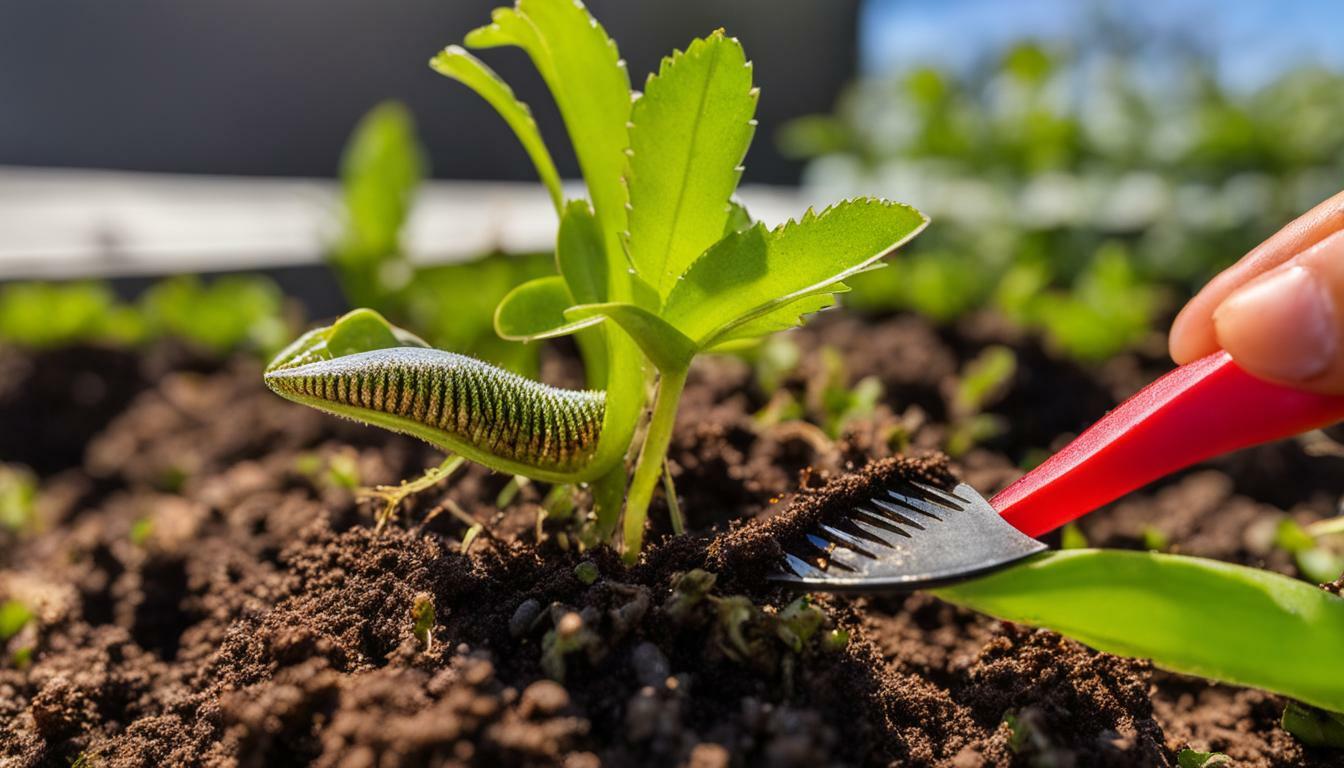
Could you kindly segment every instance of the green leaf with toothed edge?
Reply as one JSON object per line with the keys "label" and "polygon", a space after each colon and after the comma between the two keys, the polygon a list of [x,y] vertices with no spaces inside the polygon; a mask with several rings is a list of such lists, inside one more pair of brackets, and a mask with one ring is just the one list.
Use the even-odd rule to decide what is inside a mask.
{"label": "green leaf with toothed edge", "polygon": [[753,221],[747,208],[739,200],[730,200],[728,215],[722,235],[723,236],[744,230],[752,225]]}
{"label": "green leaf with toothed edge", "polygon": [[698,258],[678,280],[668,296],[661,316],[702,348],[712,348],[720,338],[736,337],[737,329],[806,296],[814,295],[869,267],[920,232],[927,224],[927,218],[913,207],[882,200],[863,198],[839,203],[818,214],[810,210],[802,218],[768,231],[761,223],[725,237]]}
{"label": "green leaf with toothed edge", "polygon": [[1080,549],[1043,554],[987,576],[932,592],[942,599],[1005,620],[1051,629],[1104,652],[1152,660],[1155,665],[1180,673],[1265,689],[1329,710],[1344,711],[1344,599],[1311,585],[1273,572],[1194,557],[1112,550]]}
{"label": "green leaf with toothed edge", "polygon": [[730,217],[730,198],[740,179],[743,159],[755,130],[754,116],[758,93],[752,84],[752,71],[739,42],[719,30],[664,59],[657,74],[649,76],[643,95],[632,106],[629,130],[629,221],[628,250],[635,269],[663,298],[686,267],[723,235]]}
{"label": "green leaf with toothed edge", "polygon": [[564,311],[575,304],[564,279],[558,275],[533,279],[516,287],[503,298],[497,308],[494,317],[494,327],[499,336],[508,340],[528,342],[567,335],[601,322],[601,318],[591,318],[575,321],[566,320]]}
{"label": "green leaf with toothed edge", "polygon": [[823,290],[796,299],[781,305],[776,309],[734,328],[730,332],[715,337],[714,346],[708,351],[720,351],[731,345],[754,340],[782,331],[802,325],[805,317],[837,305],[835,294],[847,292],[849,288],[842,283],[836,283],[828,286]]}
{"label": "green leaf with toothed edge", "polygon": [[548,190],[558,213],[562,210],[564,199],[559,175],[549,152],[545,145],[529,107],[517,98],[511,88],[490,68],[463,48],[454,45],[446,48],[430,60],[430,66],[437,72],[460,82],[472,89],[496,110],[513,131],[532,161],[541,180]]}

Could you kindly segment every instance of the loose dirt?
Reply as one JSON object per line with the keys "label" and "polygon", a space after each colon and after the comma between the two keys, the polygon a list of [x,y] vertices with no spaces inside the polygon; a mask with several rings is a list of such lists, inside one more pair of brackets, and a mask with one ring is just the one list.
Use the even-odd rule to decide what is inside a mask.
{"label": "loose dirt", "polygon": [[[958,476],[990,494],[1017,477],[1021,460],[1057,445],[1162,369],[1159,361],[1132,357],[1099,373],[1082,370],[983,319],[940,331],[911,316],[870,321],[834,316],[794,335],[804,360],[782,383],[800,402],[823,369],[822,347],[836,349],[851,381],[875,375],[885,389],[877,407],[833,440],[818,428],[758,416],[771,400],[741,360],[706,359],[691,377],[669,458],[692,534],[671,538],[662,501],[653,510],[652,544],[639,565],[626,569],[612,553],[562,547],[562,524],[536,525],[545,488],[528,484],[503,508],[495,503],[508,480],[475,467],[413,501],[384,533],[372,531],[372,507],[355,501],[349,484],[394,483],[440,461],[427,446],[293,406],[264,391],[257,364],[240,359],[214,371],[111,354],[96,366],[81,355],[0,352],[1,459],[31,464],[43,477],[36,531],[0,539],[0,598],[21,599],[39,616],[6,648],[31,655],[0,664],[0,766],[159,766],[684,765],[1171,766],[1182,748],[1223,751],[1245,766],[1341,765],[1340,754],[1305,749],[1277,725],[1283,701],[1271,695],[1170,675],[1141,662],[1097,653],[1057,635],[990,620],[921,595],[816,599],[808,608],[762,579],[783,540],[896,474],[945,483]],[[1295,573],[1291,560],[1271,547],[1272,526],[1285,513],[1305,522],[1331,514],[1344,489],[1343,460],[1288,441],[1186,472],[1083,520],[1080,529],[1096,545],[1136,548],[1160,533],[1170,549]],[[960,366],[991,342],[1014,345],[1023,365],[993,410],[1013,428],[949,463],[934,453],[948,434],[949,400]],[[82,395],[42,385],[77,369],[98,380],[73,389],[103,393],[87,419],[69,417]],[[467,554],[462,551],[463,526],[447,504],[488,525]],[[412,612],[432,603],[433,627],[417,634]],[[796,612],[820,611],[819,627],[799,635]],[[572,376],[572,364],[552,358],[545,369]]]}

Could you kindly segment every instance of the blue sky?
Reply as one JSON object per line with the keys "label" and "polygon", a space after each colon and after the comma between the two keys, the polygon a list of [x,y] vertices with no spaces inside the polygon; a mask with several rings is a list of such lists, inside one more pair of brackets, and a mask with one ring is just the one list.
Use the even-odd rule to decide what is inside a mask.
{"label": "blue sky", "polygon": [[962,67],[1014,40],[1029,37],[1068,40],[1100,10],[1113,17],[1123,15],[1142,28],[1189,37],[1216,54],[1220,74],[1232,87],[1256,87],[1286,67],[1302,63],[1321,63],[1344,69],[1344,2],[1333,0],[1065,0],[866,0],[860,34],[862,65],[866,72],[878,73],[914,63],[943,63]]}

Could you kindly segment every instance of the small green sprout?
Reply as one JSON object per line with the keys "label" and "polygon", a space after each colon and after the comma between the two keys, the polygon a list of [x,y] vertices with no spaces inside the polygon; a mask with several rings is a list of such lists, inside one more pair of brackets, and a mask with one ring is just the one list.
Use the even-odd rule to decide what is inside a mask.
{"label": "small green sprout", "polygon": [[150,516],[144,516],[135,520],[132,524],[129,531],[129,538],[132,544],[138,547],[144,547],[149,541],[153,535],[154,529],[154,519]]}
{"label": "small green sprout", "polygon": [[600,572],[597,565],[588,559],[579,563],[574,569],[574,575],[583,585],[591,585],[599,578]]}
{"label": "small green sprout", "polygon": [[0,643],[7,642],[19,633],[34,618],[34,614],[22,601],[10,599],[0,603]]}
{"label": "small green sprout", "polygon": [[412,621],[412,632],[421,650],[426,653],[431,652],[433,640],[432,635],[436,620],[434,604],[432,596],[427,593],[419,593],[414,597],[410,614]]}
{"label": "small green sprout", "polygon": [[1017,357],[1011,349],[1001,346],[989,346],[963,367],[949,406],[951,418],[950,433],[944,448],[950,457],[960,457],[976,445],[1003,434],[1007,427],[1004,419],[996,415],[985,413],[985,409],[1003,396],[1017,371]]}
{"label": "small green sprout", "polygon": [[1298,569],[1304,578],[1315,583],[1323,583],[1332,581],[1344,573],[1344,555],[1329,547],[1325,539],[1331,535],[1329,528],[1315,525],[1304,527],[1288,516],[1280,520],[1276,530],[1275,543],[1281,549],[1293,555]]}
{"label": "small green sprout", "polygon": [[1187,748],[1180,751],[1177,756],[1177,762],[1178,768],[1214,768],[1218,766],[1233,765],[1232,759],[1227,755],[1219,752],[1202,752]]}
{"label": "small green sprout", "polygon": [[21,466],[0,464],[0,528],[15,533],[31,530],[36,524],[37,481],[32,472]]}
{"label": "small green sprout", "polygon": [[827,346],[820,350],[821,371],[807,383],[807,409],[813,420],[833,439],[840,437],[852,422],[871,416],[885,392],[881,380],[874,376],[867,376],[850,386],[848,382],[850,377],[842,355],[837,349]]}
{"label": "small green sprout", "polygon": [[[517,46],[530,56],[554,97],[578,157],[590,199],[567,200],[530,112],[494,72],[460,46],[449,46],[431,61],[433,69],[470,87],[496,108],[527,150],[554,202],[558,219],[555,275],[524,282],[505,297],[495,311],[495,328],[502,338],[526,342],[575,333],[593,391],[565,391],[539,384],[466,357],[432,349],[368,311],[352,313],[333,326],[308,333],[279,355],[266,372],[267,384],[280,395],[322,410],[416,436],[493,469],[552,483],[588,483],[593,490],[595,539],[609,541],[623,518],[624,557],[638,559],[650,501],[662,475],[680,397],[694,356],[731,349],[801,323],[802,317],[833,305],[848,277],[881,265],[881,259],[924,229],[928,219],[908,206],[875,199],[850,200],[771,229],[751,221],[732,199],[753,132],[757,93],[739,41],[717,31],[666,58],[637,95],[614,44],[582,4],[568,0],[521,0],[466,37],[471,47]],[[637,447],[634,438],[648,408],[649,416]],[[656,381],[652,404],[646,393]]]}
{"label": "small green sprout", "polygon": [[1170,541],[1168,536],[1155,526],[1148,525],[1143,528],[1141,535],[1144,550],[1159,552],[1166,551],[1170,546]]}
{"label": "small green sprout", "polygon": [[837,653],[842,651],[847,647],[850,640],[850,634],[847,630],[836,628],[826,632],[822,638],[822,649],[829,653]]}
{"label": "small green sprout", "polygon": [[347,491],[356,491],[360,486],[360,477],[357,452],[353,448],[345,447],[339,450],[326,454],[313,451],[303,453],[296,457],[293,468],[296,473],[306,478],[318,488],[335,489]]}
{"label": "small green sprout", "polygon": [[1344,749],[1344,713],[1326,711],[1290,700],[1285,707],[1281,723],[1283,728],[1308,746]]}
{"label": "small green sprout", "polygon": [[672,592],[664,603],[662,609],[675,623],[682,624],[688,621],[693,610],[708,597],[716,582],[717,575],[699,568],[676,575],[672,581]]}
{"label": "small green sprout", "polygon": [[1061,529],[1061,541],[1060,548],[1064,550],[1085,549],[1089,547],[1089,543],[1085,535],[1075,522],[1070,522]]}
{"label": "small green sprout", "polygon": [[794,600],[779,613],[776,634],[794,653],[800,653],[811,641],[826,622],[827,618],[824,612],[805,595]]}

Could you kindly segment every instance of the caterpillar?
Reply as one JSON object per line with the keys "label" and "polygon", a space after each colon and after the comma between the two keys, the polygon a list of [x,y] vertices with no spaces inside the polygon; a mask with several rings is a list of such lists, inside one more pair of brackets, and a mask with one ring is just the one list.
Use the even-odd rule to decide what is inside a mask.
{"label": "caterpillar", "polygon": [[566,481],[585,471],[597,452],[606,406],[604,391],[570,390],[545,385],[460,354],[418,346],[397,346],[270,368],[264,376],[267,386],[282,397],[343,417],[410,434],[497,469],[554,481]]}

